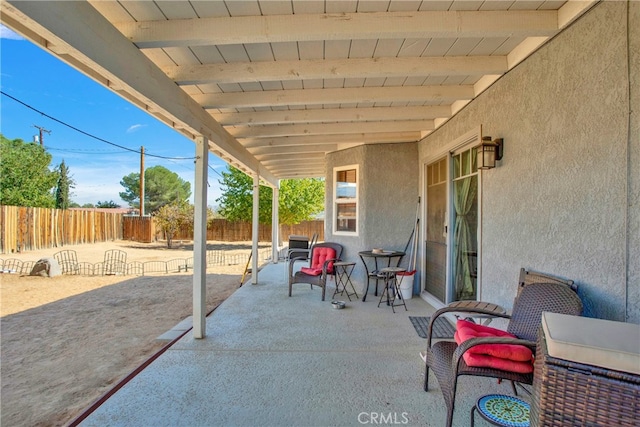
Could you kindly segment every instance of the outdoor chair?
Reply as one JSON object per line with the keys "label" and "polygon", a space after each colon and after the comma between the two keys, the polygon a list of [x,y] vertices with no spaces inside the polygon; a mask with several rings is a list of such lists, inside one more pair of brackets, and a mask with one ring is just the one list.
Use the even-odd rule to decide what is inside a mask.
{"label": "outdoor chair", "polygon": [[77,254],[75,250],[61,250],[53,255],[54,258],[58,263],[60,267],[63,274],[79,274],[80,268],[77,257]]}
{"label": "outdoor chair", "polygon": [[[306,283],[310,284],[312,289],[317,286],[322,288],[322,301],[325,301],[325,295],[327,278],[331,277],[335,277],[335,272],[333,267],[333,263],[339,261],[343,248],[341,244],[329,242],[315,244],[311,249],[309,258],[303,256],[292,258],[289,262],[289,297],[292,297],[292,287],[294,283]],[[294,269],[296,261],[304,261],[309,259],[309,267],[303,267],[300,271],[294,272]]]}
{"label": "outdoor chair", "polygon": [[307,260],[309,258],[312,247],[316,244],[318,237],[317,233],[314,233],[308,245],[308,249],[300,248],[289,248],[287,252],[287,260],[294,258],[306,257]]}
{"label": "outdoor chair", "polygon": [[[512,315],[500,314],[480,309],[464,309],[447,307],[437,310],[431,318],[428,331],[424,381],[424,390],[428,392],[429,370],[433,370],[442,391],[447,409],[447,426],[451,427],[453,418],[458,377],[464,375],[488,377],[511,381],[515,392],[515,383],[533,384],[533,366],[529,372],[514,366],[510,360],[500,359],[498,364],[494,358],[489,366],[480,367],[467,365],[465,354],[469,358],[486,356],[474,354],[474,346],[478,352],[482,352],[478,346],[483,346],[485,350],[489,345],[508,344],[527,347],[535,355],[537,334],[541,324],[541,317],[543,311],[572,315],[580,315],[582,311],[582,303],[575,290],[565,283],[536,283],[524,285],[514,301]],[[509,319],[506,332],[516,337],[495,336],[471,338],[458,344],[451,341],[441,341],[433,343],[432,333],[435,320],[447,312],[462,312],[469,313],[478,313],[488,316]],[[486,326],[477,325],[478,328],[494,329]],[[466,320],[458,320],[459,324]],[[502,369],[494,367],[499,365]],[[498,348],[489,347],[493,350]]]}
{"label": "outdoor chair", "polygon": [[572,289],[577,293],[577,287],[572,280],[567,280],[543,273],[527,270],[525,268],[521,268],[519,277],[518,296],[523,288],[531,284],[540,283],[553,283],[564,284]]}
{"label": "outdoor chair", "polygon": [[[292,260],[290,259],[296,258],[297,261],[304,260],[309,260],[310,254],[313,247],[316,243],[318,239],[318,234],[314,233],[311,239],[308,244],[308,248],[294,248],[288,247],[287,254],[285,260],[288,266]],[[285,268],[285,274],[287,269],[289,268]]]}

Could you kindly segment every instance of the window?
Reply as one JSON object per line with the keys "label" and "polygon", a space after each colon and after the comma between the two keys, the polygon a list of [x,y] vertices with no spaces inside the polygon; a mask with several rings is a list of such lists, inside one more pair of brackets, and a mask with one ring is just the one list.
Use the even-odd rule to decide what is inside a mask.
{"label": "window", "polygon": [[334,224],[335,228],[335,234],[357,234],[358,200],[358,188],[357,184],[358,172],[358,166],[354,165],[334,169],[334,182],[335,220]]}

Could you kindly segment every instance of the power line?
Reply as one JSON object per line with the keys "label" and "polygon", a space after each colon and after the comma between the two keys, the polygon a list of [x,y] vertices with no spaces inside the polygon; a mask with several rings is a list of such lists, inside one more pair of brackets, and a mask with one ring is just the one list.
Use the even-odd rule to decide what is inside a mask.
{"label": "power line", "polygon": [[[73,126],[61,120],[47,114],[24,102],[12,96],[1,90],[0,93],[1,94],[26,107],[58,123],[84,135],[110,145],[123,149],[123,150],[135,153],[140,154],[140,150],[133,149],[123,146],[117,144],[96,136]],[[173,157],[157,155],[145,153],[148,156],[162,159],[175,160],[193,160],[198,157]]]}
{"label": "power line", "polygon": [[67,152],[79,154],[99,154],[103,155],[114,154],[118,154],[123,153],[129,151],[119,150],[93,149],[81,148],[66,148],[52,147],[48,145],[44,147],[48,150],[55,151]]}
{"label": "power line", "polygon": [[222,178],[224,178],[224,176],[214,168],[210,165],[207,166]]}

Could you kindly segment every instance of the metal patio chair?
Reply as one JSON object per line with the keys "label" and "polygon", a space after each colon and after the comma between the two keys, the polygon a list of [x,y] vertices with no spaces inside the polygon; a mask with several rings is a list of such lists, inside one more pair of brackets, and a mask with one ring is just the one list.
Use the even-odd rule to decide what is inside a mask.
{"label": "metal patio chair", "polygon": [[432,369],[441,388],[447,409],[446,426],[451,427],[453,418],[458,377],[464,375],[481,376],[513,381],[511,383],[533,384],[533,373],[517,373],[494,368],[468,366],[463,358],[464,353],[474,346],[490,344],[510,344],[527,346],[535,354],[537,335],[541,322],[542,311],[574,315],[580,315],[582,311],[582,303],[574,288],[564,283],[543,283],[533,282],[521,287],[518,295],[515,299],[511,315],[492,312],[480,309],[463,310],[468,313],[478,313],[488,316],[510,319],[506,331],[518,338],[493,337],[473,338],[459,344],[451,341],[440,341],[433,344],[432,333],[434,321],[440,316],[448,312],[461,312],[460,308],[445,307],[435,312],[429,324],[424,379],[424,390],[428,392],[429,370]]}

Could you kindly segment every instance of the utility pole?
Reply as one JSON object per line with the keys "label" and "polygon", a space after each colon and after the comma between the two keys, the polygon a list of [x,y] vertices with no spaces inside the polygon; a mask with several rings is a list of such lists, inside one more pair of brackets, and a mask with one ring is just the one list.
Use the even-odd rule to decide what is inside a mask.
{"label": "utility pole", "polygon": [[51,131],[46,129],[43,127],[35,125],[32,126],[36,128],[39,130],[39,142],[41,146],[44,146],[44,140],[43,133],[45,132],[50,135],[51,133]]}
{"label": "utility pole", "polygon": [[144,201],[145,197],[144,190],[145,185],[144,184],[144,148],[145,147],[141,146],[140,153],[140,191],[139,189],[140,197],[140,203],[139,216],[142,217],[144,216]]}

